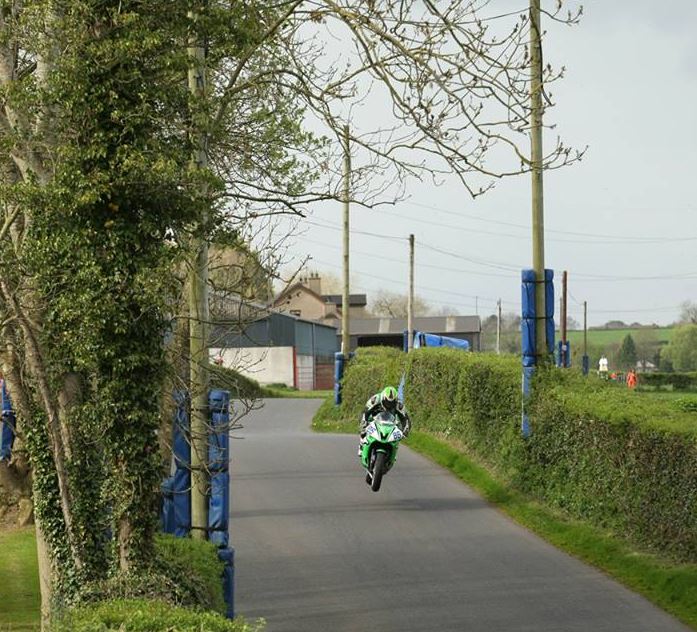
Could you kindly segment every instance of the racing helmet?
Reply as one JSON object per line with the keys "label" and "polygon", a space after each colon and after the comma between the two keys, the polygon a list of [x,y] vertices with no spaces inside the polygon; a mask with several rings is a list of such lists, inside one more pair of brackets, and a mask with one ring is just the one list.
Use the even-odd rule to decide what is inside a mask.
{"label": "racing helmet", "polygon": [[396,389],[392,386],[388,386],[381,391],[381,396],[380,400],[382,405],[384,409],[392,413],[396,412],[398,400],[398,394]]}

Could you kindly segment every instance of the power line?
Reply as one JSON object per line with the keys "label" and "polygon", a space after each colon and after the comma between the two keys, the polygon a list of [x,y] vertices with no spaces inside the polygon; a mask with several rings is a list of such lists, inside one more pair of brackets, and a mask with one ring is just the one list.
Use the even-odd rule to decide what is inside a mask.
{"label": "power line", "polygon": [[[603,240],[612,239],[618,241],[603,241],[603,243],[651,243],[674,242],[682,242],[697,241],[697,236],[683,237],[664,237],[659,236],[641,237],[621,235],[614,235],[550,229],[546,227],[544,231],[559,234],[584,237]],[[463,217],[477,221],[494,224],[524,229],[528,231],[531,230],[529,225],[490,219],[456,211],[451,211],[429,205],[413,202],[407,200],[399,203],[422,208],[461,218]],[[596,241],[580,242],[578,243],[599,243]],[[573,240],[554,240],[557,241],[575,241]],[[380,212],[386,212],[379,209],[374,209]]]}
{"label": "power line", "polygon": [[[594,309],[592,313],[604,313],[611,314],[634,313],[667,312],[679,310],[681,306],[671,306],[651,308],[626,308],[622,307],[614,308]],[[485,306],[491,309],[495,309],[497,299],[493,299],[479,295],[470,295],[452,291],[448,289],[418,286],[419,293],[442,294],[449,296],[472,298],[481,298],[488,299]],[[365,277],[396,284],[395,280],[355,269],[355,273]],[[455,303],[451,301],[444,301],[455,307],[465,307],[474,309],[477,305],[471,304]],[[312,259],[319,263],[335,269],[340,268],[334,263],[319,259]],[[505,304],[519,306],[521,302],[511,301],[501,301]],[[583,313],[577,309],[568,313],[578,314]],[[369,291],[364,286],[363,291]]]}
{"label": "power line", "polygon": [[[452,291],[449,289],[429,287],[417,286],[419,293],[442,294],[450,296],[469,298],[486,298],[479,295],[470,295]],[[365,277],[390,283],[396,285],[395,279],[388,278],[359,270],[354,270],[355,273]],[[337,264],[319,259],[312,259],[323,265],[336,269],[338,268]],[[457,304],[457,306],[465,306],[471,308],[476,306],[472,304]],[[495,304],[496,299],[492,299],[492,305]],[[453,304],[450,300],[448,303]]]}
{"label": "power line", "polygon": [[[595,282],[612,282],[670,280],[688,280],[697,279],[697,271],[691,271],[681,274],[666,274],[646,276],[630,275],[625,276],[615,275],[607,275],[588,273],[583,273],[571,270],[576,278],[591,280]],[[526,267],[520,264],[511,264],[470,257],[458,253],[454,253],[432,245],[421,243],[422,246],[439,253],[474,264],[507,271],[518,271]],[[405,242],[407,238],[398,237],[371,232],[352,229],[351,233],[400,242]],[[338,231],[343,230],[339,227],[328,223],[321,223],[305,220],[312,225]]]}
{"label": "power line", "polygon": [[[509,274],[502,274],[490,272],[484,272],[446,266],[441,266],[433,264],[424,263],[420,263],[418,268],[426,268],[444,271],[483,276],[510,279],[514,278]],[[400,263],[406,265],[406,260],[389,257],[379,254],[352,249],[352,253],[367,257],[374,258],[379,260]],[[327,243],[310,239],[304,236],[297,236],[298,239],[330,250],[337,251],[337,247]]]}

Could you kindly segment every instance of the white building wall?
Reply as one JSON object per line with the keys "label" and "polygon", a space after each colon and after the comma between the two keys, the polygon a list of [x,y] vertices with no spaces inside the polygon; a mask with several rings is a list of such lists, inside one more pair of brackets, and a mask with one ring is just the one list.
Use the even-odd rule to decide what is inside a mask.
{"label": "white building wall", "polygon": [[300,390],[313,390],[314,386],[314,357],[310,355],[296,355],[297,371],[297,388]]}
{"label": "white building wall", "polygon": [[216,358],[222,358],[222,366],[233,369],[263,385],[276,383],[294,387],[294,380],[293,347],[252,347],[248,348],[210,348],[210,362],[215,362]]}

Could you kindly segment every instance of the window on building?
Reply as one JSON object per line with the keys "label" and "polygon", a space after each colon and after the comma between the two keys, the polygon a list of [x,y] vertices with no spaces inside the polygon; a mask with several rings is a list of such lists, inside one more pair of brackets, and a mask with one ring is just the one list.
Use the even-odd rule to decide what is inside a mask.
{"label": "window on building", "polygon": [[301,310],[290,310],[290,314],[294,316],[299,317],[301,316]]}

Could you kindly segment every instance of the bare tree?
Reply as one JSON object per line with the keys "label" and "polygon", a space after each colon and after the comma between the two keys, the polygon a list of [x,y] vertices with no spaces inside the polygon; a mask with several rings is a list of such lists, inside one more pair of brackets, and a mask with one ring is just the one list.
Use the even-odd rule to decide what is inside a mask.
{"label": "bare tree", "polygon": [[[216,100],[212,134],[226,140],[212,145],[212,164],[224,183],[231,217],[246,221],[261,214],[289,212],[302,214],[310,201],[338,199],[341,171],[340,139],[345,123],[351,121],[351,144],[356,152],[351,186],[353,201],[368,205],[396,201],[408,177],[437,179],[453,174],[474,197],[488,190],[497,179],[530,171],[530,160],[525,149],[529,127],[527,38],[529,21],[526,13],[498,15],[481,0],[456,0],[443,7],[431,1],[393,0],[366,3],[355,0],[295,0],[268,9],[251,2],[257,25],[242,52],[218,65],[213,74]],[[307,124],[316,134],[294,136],[282,166],[264,145],[264,139],[249,138],[250,122],[269,103],[285,105],[274,113],[299,126]],[[582,157],[558,140],[544,160],[544,169],[560,168]],[[354,115],[361,106],[375,111],[368,128],[360,128]],[[278,187],[279,167],[293,169],[305,168]],[[561,1],[550,18],[574,24],[579,15],[561,16]],[[564,74],[548,65],[544,73],[547,86]]]}
{"label": "bare tree", "polygon": [[697,324],[697,302],[686,301],[681,304],[680,322],[683,323],[693,324]]}
{"label": "bare tree", "polygon": [[[401,294],[385,290],[380,290],[375,296],[370,305],[369,310],[374,316],[380,316],[392,318],[407,318],[408,295]],[[428,316],[432,314],[433,310],[433,306],[419,296],[414,296],[414,316]]]}

